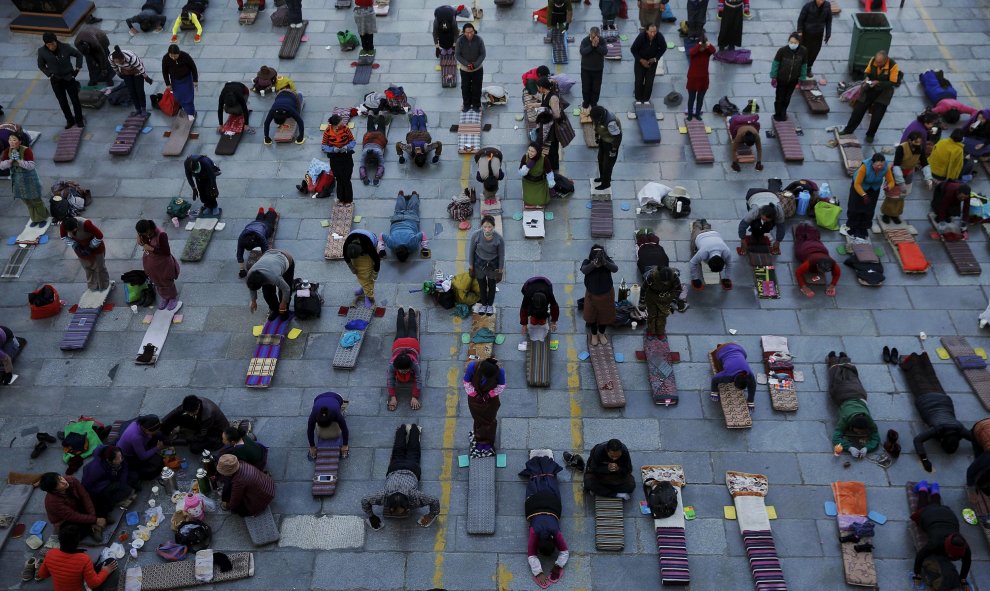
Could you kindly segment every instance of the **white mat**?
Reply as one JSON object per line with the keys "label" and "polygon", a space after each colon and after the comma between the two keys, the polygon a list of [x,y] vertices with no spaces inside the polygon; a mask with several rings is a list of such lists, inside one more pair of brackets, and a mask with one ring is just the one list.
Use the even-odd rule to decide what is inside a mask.
{"label": "white mat", "polygon": [[88,290],[81,296],[78,306],[79,308],[84,309],[99,308],[103,306],[107,300],[109,293],[112,289],[115,283],[114,281],[111,281],[109,287],[105,290],[100,291]]}
{"label": "white mat", "polygon": [[772,528],[768,516],[764,498],[757,496],[737,496],[734,500],[740,531],[768,531]]}

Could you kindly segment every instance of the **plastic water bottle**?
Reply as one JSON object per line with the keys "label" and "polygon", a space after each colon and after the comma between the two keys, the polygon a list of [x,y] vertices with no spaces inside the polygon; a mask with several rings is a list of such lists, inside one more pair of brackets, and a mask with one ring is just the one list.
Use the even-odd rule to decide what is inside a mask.
{"label": "plastic water bottle", "polygon": [[811,197],[809,191],[801,191],[798,197],[797,206],[797,214],[802,216],[807,215]]}
{"label": "plastic water bottle", "polygon": [[832,194],[828,183],[826,182],[821,185],[819,193],[821,198],[830,200]]}

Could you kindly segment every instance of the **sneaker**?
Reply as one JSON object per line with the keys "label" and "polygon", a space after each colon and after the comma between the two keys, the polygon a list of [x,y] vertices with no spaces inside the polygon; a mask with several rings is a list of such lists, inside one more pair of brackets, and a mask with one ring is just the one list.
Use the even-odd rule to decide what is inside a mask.
{"label": "sneaker", "polygon": [[683,300],[676,300],[676,306],[677,312],[684,313],[690,308],[690,304]]}
{"label": "sneaker", "polygon": [[631,497],[630,497],[629,493],[618,493],[614,496],[625,501],[629,501]]}
{"label": "sneaker", "polygon": [[38,564],[37,558],[32,557],[27,559],[21,574],[21,580],[25,582],[30,581],[36,576],[36,572]]}
{"label": "sneaker", "polygon": [[936,482],[931,482],[929,485],[929,492],[932,497],[936,496],[940,496],[940,485]]}

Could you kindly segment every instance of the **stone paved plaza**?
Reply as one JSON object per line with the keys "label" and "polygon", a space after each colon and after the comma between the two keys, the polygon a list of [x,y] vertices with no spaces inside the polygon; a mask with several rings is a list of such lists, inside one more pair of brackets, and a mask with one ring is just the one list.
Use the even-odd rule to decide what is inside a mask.
{"label": "stone paved plaza", "polygon": [[[676,369],[681,404],[669,409],[652,405],[644,364],[634,361],[643,329],[613,334],[628,405],[622,410],[601,409],[590,364],[578,360],[587,347],[576,301],[585,294],[578,266],[590,249],[588,177],[595,176],[595,153],[578,139],[563,153],[563,172],[576,180],[577,194],[551,204],[546,239],[528,242],[511,215],[523,209],[515,163],[524,150],[519,76],[533,66],[550,63],[550,49],[530,13],[543,5],[534,0],[499,9],[486,0],[479,30],[488,48],[484,82],[506,85],[511,101],[487,112],[483,144],[500,146],[508,160],[504,222],[508,265],[496,302],[505,343],[495,349],[508,374],[498,429],[509,466],[497,472],[497,532],[493,537],[466,534],[467,470],[456,467],[472,424],[460,381],[467,353],[460,334],[470,327],[413,290],[430,278],[435,264],[448,273],[465,270],[467,237],[445,213],[448,200],[474,177],[473,161],[455,152],[460,89],[441,89],[429,30],[436,2],[393,0],[390,16],[378,19],[378,63],[369,86],[351,85],[353,53],[341,54],[334,34],[355,27],[351,10],[335,10],[331,0],[303,0],[309,38],[293,62],[276,58],[283,29],[272,29],[267,10],[253,27],[238,26],[235,0],[213,0],[201,44],[182,34],[180,45],[196,59],[201,75],[197,127],[202,135],[183,152],[214,155],[216,95],[226,80],[249,82],[265,63],[292,77],[305,97],[306,144],[264,146],[260,134],[247,136],[233,157],[217,157],[224,230],[215,234],[202,263],[183,263],[179,283],[185,321],[173,328],[156,367],[132,363],[146,328],[114,289],[114,311],[103,314],[85,351],[61,352],[58,345],[70,315],[31,322],[25,295],[43,283],[52,283],[71,306],[86,288],[76,257],[49,231],[50,243],[38,247],[19,279],[0,282],[0,322],[30,342],[17,363],[18,382],[0,390],[0,472],[63,470],[57,450],[30,461],[35,431],[56,432],[69,418],[90,414],[107,423],[145,413],[165,414],[191,392],[217,401],[229,417],[254,417],[259,438],[271,448],[270,469],[278,484],[273,509],[287,531],[303,516],[360,516],[360,497],[380,489],[394,428],[414,420],[424,427],[423,490],[441,498],[442,514],[430,530],[405,521],[336,537],[332,549],[267,546],[256,550],[256,576],[217,589],[535,589],[527,564],[523,481],[517,476],[531,447],[582,451],[613,436],[628,444],[634,464],[681,463],[687,472],[685,500],[699,515],[686,526],[693,590],[750,590],[753,585],[736,522],[723,520],[722,507],[732,503],[723,481],[726,469],[765,473],[771,479],[768,503],[777,507],[773,530],[790,590],[807,591],[846,589],[833,520],[822,513],[834,480],[860,480],[867,484],[870,508],[889,516],[873,542],[881,589],[905,589],[913,558],[903,484],[926,476],[908,442],[924,429],[898,368],[880,362],[882,345],[929,353],[962,421],[968,425],[988,415],[953,364],[934,357],[939,336],[964,334],[974,346],[990,346],[976,319],[988,301],[987,275],[962,277],[951,265],[942,246],[928,238],[928,192],[915,189],[904,216],[921,230],[921,247],[934,266],[926,275],[904,275],[883,243],[886,284],[877,290],[860,287],[846,268],[835,298],[803,298],[793,280],[793,249],[789,233],[777,267],[783,294],[778,300],[757,300],[747,263],[735,264],[733,291],[711,288],[689,296],[692,309],[669,319],[670,347],[682,354]],[[620,267],[615,280],[637,281],[632,234],[637,227],[654,227],[683,276],[690,256],[689,221],[635,214],[635,193],[649,181],[684,186],[693,198],[693,217],[707,217],[732,245],[746,190],[774,177],[829,182],[844,204],[850,182],[824,128],[844,123],[850,110],[834,93],[845,74],[855,3],[845,0],[815,71],[826,79],[831,115],[813,117],[797,94],[790,110],[803,127],[804,164],[784,164],[778,141],[764,139],[766,170],[730,170],[725,127],[709,110],[720,96],[759,100],[767,130],[773,99],[768,63],[794,26],[802,0],[755,1],[743,35],[755,61],[746,67],[713,63],[705,117],[716,156],[715,165],[695,165],[687,140],[660,99],[674,88],[683,94],[687,59],[675,48],[665,56],[667,75],[657,78],[653,101],[664,114],[661,145],[647,147],[625,112],[631,108],[632,60],[627,51],[637,32],[636,6],[618,27],[625,36],[623,61],[606,65],[602,104],[622,115],[625,136],[615,171],[615,236],[605,244]],[[320,126],[333,106],[355,106],[368,90],[399,84],[430,117],[430,132],[446,146],[440,165],[421,170],[388,155],[382,185],[366,188],[355,179],[357,228],[385,231],[397,191],[418,191],[423,198],[423,226],[432,238],[433,261],[384,262],[377,291],[388,312],[373,322],[355,371],[334,371],[329,365],[343,326],[335,311],[350,300],[355,281],[343,262],[323,259],[330,202],[303,198],[294,190],[312,158],[320,158]],[[67,165],[51,162],[62,119],[48,83],[35,67],[40,37],[7,32],[16,10],[6,1],[0,8],[0,98],[9,119],[42,134],[34,149],[43,186],[71,178],[91,189],[96,200],[84,213],[105,231],[111,277],[141,266],[133,224],[142,217],[166,222],[164,209],[173,195],[189,196],[180,158],[160,157],[166,120],[156,111],[131,156],[112,159],[106,152],[128,109],[109,106],[90,112],[79,158]],[[905,73],[874,146],[891,146],[926,101],[916,78],[925,69],[943,69],[965,103],[990,105],[990,9],[983,0],[908,0],[901,10],[891,1],[892,55]],[[296,275],[325,284],[323,318],[296,323],[304,333],[285,347],[272,388],[260,391],[242,386],[260,314],[252,316],[234,256],[236,236],[259,207],[275,206],[282,215],[275,244],[297,257]],[[660,586],[652,521],[638,513],[639,491],[626,507],[624,552],[595,552],[593,506],[572,472],[564,471],[563,532],[573,553],[559,588],[636,591]],[[765,387],[759,386],[752,430],[726,431],[720,408],[709,400],[707,352],[717,343],[735,339],[757,360],[763,334],[786,335],[806,380],[799,387],[800,410],[787,414],[771,411]],[[858,366],[881,431],[898,430],[906,453],[889,468],[833,457],[830,439],[836,412],[826,394],[825,354],[830,350],[847,351]],[[311,498],[304,427],[314,396],[331,389],[350,399],[351,456],[343,462],[337,494],[323,501]],[[552,279],[562,311],[550,389],[527,389],[517,316],[522,282],[536,274]],[[387,411],[384,369],[399,305],[421,308],[426,389],[421,410]],[[128,36],[123,19],[139,11],[140,0],[96,0],[111,42],[143,56],[159,93],[167,33]],[[953,457],[928,444],[947,505],[965,507],[964,475],[973,453],[966,443]],[[10,540],[0,553],[0,589],[43,589],[48,584],[19,582],[28,551],[22,540]],[[212,514],[215,549],[252,550],[240,518]],[[973,548],[973,579],[990,588],[990,549],[976,528],[962,525]],[[0,236],[15,236],[24,225],[24,210],[0,184]],[[574,31],[600,24],[598,6],[574,5]],[[43,494],[35,492],[21,521],[44,519]],[[990,264],[984,232],[973,231],[971,246],[981,264]],[[272,98],[251,96],[255,124],[261,123]],[[563,71],[579,79],[579,53],[573,42]],[[173,249],[180,253],[188,232],[167,226]],[[397,117],[390,140],[403,138],[408,122]],[[824,232],[830,250],[843,242],[838,232]],[[170,0],[165,10],[171,24],[182,2]],[[713,0],[706,29],[718,34]],[[660,31],[681,46],[673,24]],[[140,563],[160,562],[147,548]],[[675,15],[685,18],[684,2],[674,2]],[[989,189],[982,170],[974,189]]]}

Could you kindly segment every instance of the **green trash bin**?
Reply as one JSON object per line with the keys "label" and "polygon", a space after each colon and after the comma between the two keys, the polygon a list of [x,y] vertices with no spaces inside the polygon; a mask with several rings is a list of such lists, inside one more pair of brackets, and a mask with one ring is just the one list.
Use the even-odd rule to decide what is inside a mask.
{"label": "green trash bin", "polygon": [[848,61],[848,70],[850,74],[861,74],[869,62],[878,51],[889,51],[892,39],[891,26],[885,13],[875,12],[864,13],[860,12],[852,15],[854,25]]}

